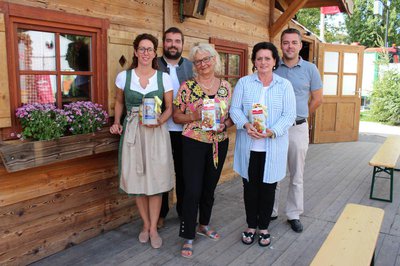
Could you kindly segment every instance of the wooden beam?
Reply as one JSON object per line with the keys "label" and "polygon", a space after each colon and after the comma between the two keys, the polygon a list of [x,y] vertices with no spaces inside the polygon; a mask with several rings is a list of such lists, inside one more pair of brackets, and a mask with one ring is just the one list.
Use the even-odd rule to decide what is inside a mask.
{"label": "wooden beam", "polygon": [[285,11],[288,7],[288,3],[284,0],[277,0],[277,1],[281,6]]}
{"label": "wooden beam", "polygon": [[[316,8],[330,6],[338,6],[341,12],[352,14],[353,6],[353,1],[351,0],[308,0],[306,4],[305,4],[303,8]],[[285,0],[280,0],[283,1]]]}
{"label": "wooden beam", "polygon": [[273,25],[274,21],[275,4],[275,2],[277,1],[273,0],[270,0],[270,6],[269,19],[269,23],[268,27],[271,27]]}
{"label": "wooden beam", "polygon": [[317,0],[309,0],[304,6],[304,8],[316,8],[328,6],[339,6],[339,7],[343,5],[343,2],[339,0],[323,0],[325,1]]}
{"label": "wooden beam", "polygon": [[271,41],[284,26],[286,24],[290,21],[298,11],[300,9],[306,4],[307,0],[299,0],[297,1],[293,1],[288,7],[283,14],[279,17],[277,21],[272,24],[269,28],[269,36]]}
{"label": "wooden beam", "polygon": [[164,32],[168,29],[173,26],[173,1],[168,0],[164,0],[164,13],[163,24],[164,29],[163,30]]}

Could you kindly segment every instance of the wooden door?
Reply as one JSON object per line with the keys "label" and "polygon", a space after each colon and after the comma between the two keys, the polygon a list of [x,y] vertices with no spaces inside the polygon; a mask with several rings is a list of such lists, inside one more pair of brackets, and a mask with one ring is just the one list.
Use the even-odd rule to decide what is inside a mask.
{"label": "wooden door", "polygon": [[342,142],[347,141],[358,141],[361,97],[361,89],[363,62],[363,52],[365,47],[361,46],[340,45],[326,44],[320,44],[318,55],[318,68],[323,81],[323,92],[324,98],[323,103],[317,110],[315,117],[313,139],[314,143]]}

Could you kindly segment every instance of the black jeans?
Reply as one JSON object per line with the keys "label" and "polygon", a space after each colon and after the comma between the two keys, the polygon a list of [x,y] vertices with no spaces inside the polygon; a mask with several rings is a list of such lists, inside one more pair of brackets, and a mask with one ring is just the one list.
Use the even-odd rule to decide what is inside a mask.
{"label": "black jeans", "polygon": [[244,200],[246,212],[246,221],[249,228],[257,229],[257,227],[261,230],[268,229],[273,208],[275,196],[275,190],[277,182],[270,184],[263,182],[265,161],[266,159],[266,152],[257,152],[251,151],[248,172],[249,181],[243,178],[244,194]]}
{"label": "black jeans", "polygon": [[[177,200],[176,205],[176,209],[179,217],[183,216],[182,215],[182,207],[184,187],[183,177],[182,158],[182,140],[183,136],[181,131],[169,131],[170,135],[172,150],[174,164],[175,174],[175,188]],[[164,192],[162,196],[162,204],[160,212],[160,217],[165,218],[169,211],[169,192]]]}
{"label": "black jeans", "polygon": [[221,173],[228,149],[229,140],[227,139],[218,143],[218,168],[214,167],[213,159],[212,144],[200,142],[183,136],[183,174],[185,187],[183,205],[183,214],[180,229],[179,236],[188,239],[194,239],[198,212],[199,212],[199,223],[203,225],[208,225],[210,221],[212,209],[214,201],[214,192],[220,177]]}

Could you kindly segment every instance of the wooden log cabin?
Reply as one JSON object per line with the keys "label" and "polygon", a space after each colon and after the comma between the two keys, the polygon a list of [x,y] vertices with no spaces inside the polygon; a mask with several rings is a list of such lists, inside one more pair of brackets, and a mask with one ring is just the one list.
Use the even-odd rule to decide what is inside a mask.
{"label": "wooden log cabin", "polygon": [[[29,91],[36,88],[27,86],[30,77],[38,84],[42,76],[50,76],[56,103],[60,105],[82,98],[68,95],[68,81],[72,76],[86,79],[89,93],[86,98],[103,105],[112,117],[113,113],[116,74],[130,65],[133,52],[132,43],[137,34],[147,32],[156,35],[162,45],[162,31],[174,25],[185,33],[184,55],[188,54],[190,47],[197,42],[209,42],[215,45],[224,61],[225,71],[224,77],[234,83],[238,78],[251,72],[250,52],[254,44],[261,41],[273,41],[279,48],[279,34],[287,26],[298,27],[304,35],[304,41],[307,45],[306,59],[316,61],[318,39],[312,35],[306,34],[306,30],[291,20],[300,8],[336,5],[344,12],[348,12],[352,5],[351,1],[341,0],[322,1],[318,0],[184,0],[146,0],[140,1],[108,0],[60,0],[54,1],[20,0],[0,1],[0,147],[4,150],[18,151],[11,159],[2,154],[3,161],[0,165],[0,265],[19,265],[33,262],[128,222],[137,215],[133,199],[118,193],[117,168],[117,139],[104,132],[100,140],[81,136],[79,140],[59,141],[20,147],[20,141],[11,139],[21,130],[15,115],[16,109],[24,103],[36,101],[29,98]],[[82,38],[88,40],[90,55],[90,66],[68,69],[65,64],[68,45]],[[233,177],[233,149],[235,133],[232,129],[230,149],[223,173],[222,181]],[[8,167],[9,159],[18,162]],[[27,155],[23,152],[34,151],[33,155]],[[162,54],[162,47],[158,47],[158,54]]]}

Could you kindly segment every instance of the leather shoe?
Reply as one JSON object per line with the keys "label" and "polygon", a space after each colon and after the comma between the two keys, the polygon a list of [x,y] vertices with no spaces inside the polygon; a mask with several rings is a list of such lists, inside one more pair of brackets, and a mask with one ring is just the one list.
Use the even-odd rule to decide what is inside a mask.
{"label": "leather shoe", "polygon": [[292,220],[288,220],[288,221],[291,226],[292,230],[298,233],[301,233],[303,230],[303,226],[300,221],[299,219],[294,219]]}
{"label": "leather shoe", "polygon": [[279,217],[277,216],[271,216],[270,219],[272,221],[277,219]]}

